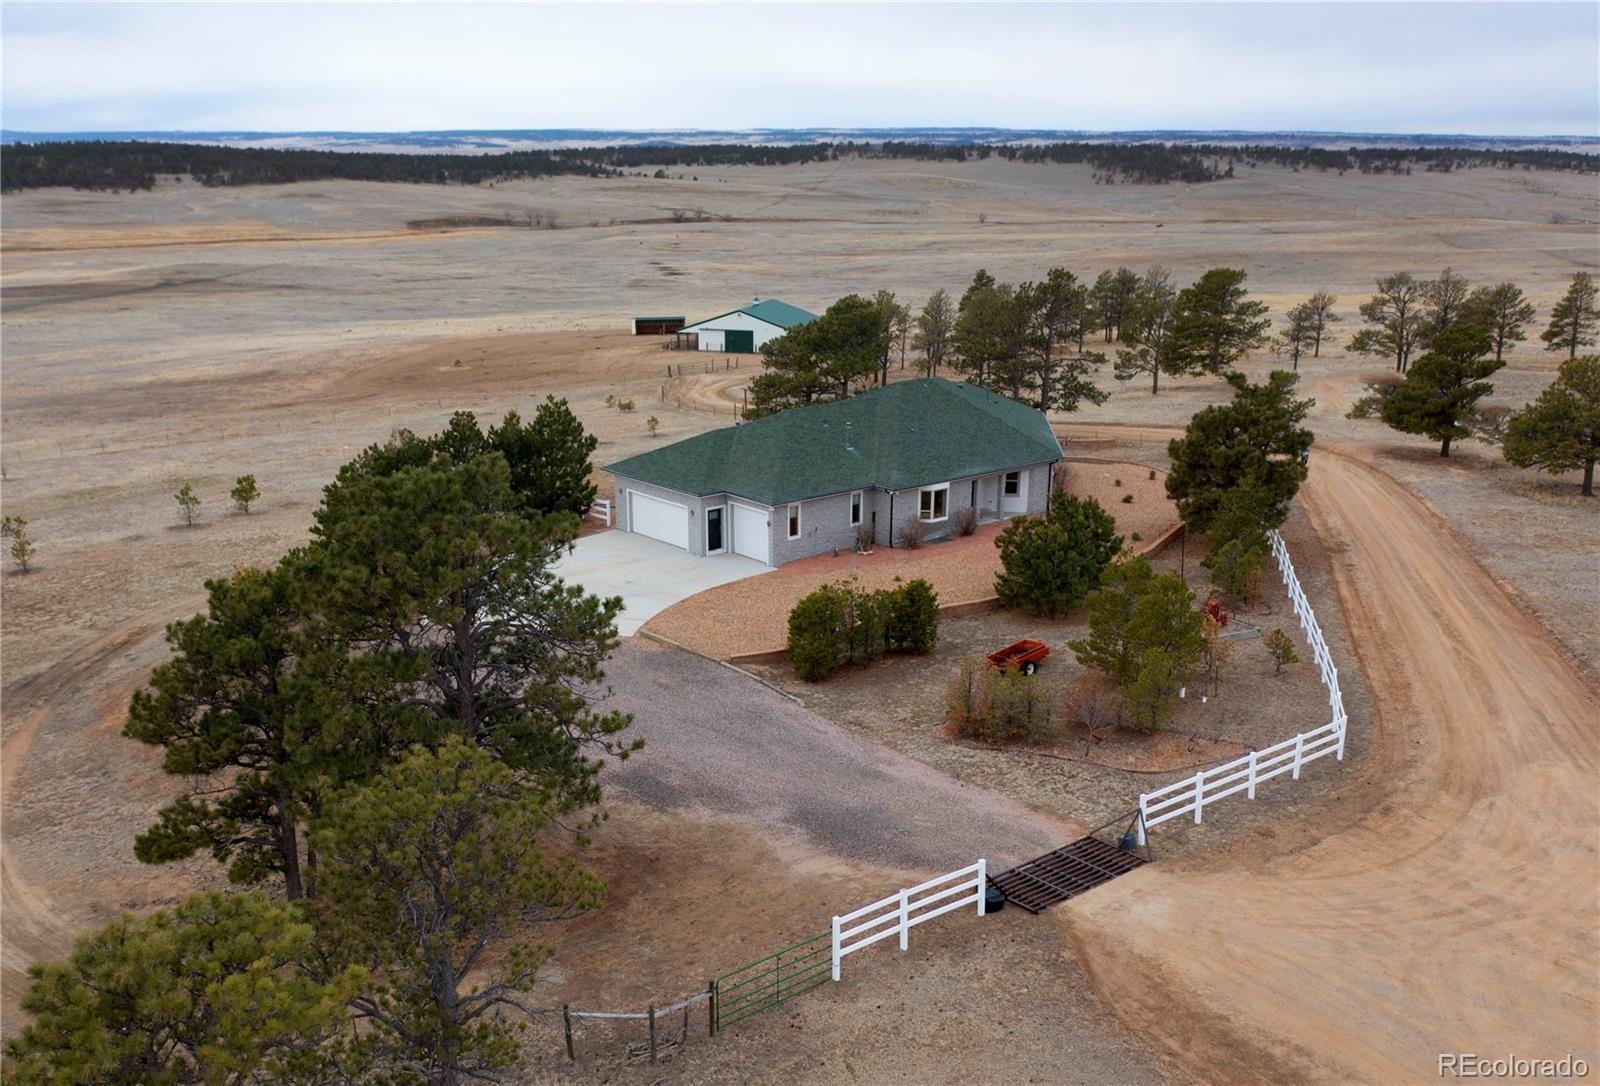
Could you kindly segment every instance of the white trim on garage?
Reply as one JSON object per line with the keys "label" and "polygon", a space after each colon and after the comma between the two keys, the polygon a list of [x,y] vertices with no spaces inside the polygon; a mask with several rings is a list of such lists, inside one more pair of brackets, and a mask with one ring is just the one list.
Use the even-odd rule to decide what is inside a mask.
{"label": "white trim on garage", "polygon": [[671,502],[634,490],[629,490],[629,527],[630,531],[688,550],[689,544],[688,508],[685,504]]}
{"label": "white trim on garage", "polygon": [[731,518],[728,527],[732,529],[732,548],[734,553],[767,564],[771,562],[770,508],[749,505],[735,501],[730,501]]}

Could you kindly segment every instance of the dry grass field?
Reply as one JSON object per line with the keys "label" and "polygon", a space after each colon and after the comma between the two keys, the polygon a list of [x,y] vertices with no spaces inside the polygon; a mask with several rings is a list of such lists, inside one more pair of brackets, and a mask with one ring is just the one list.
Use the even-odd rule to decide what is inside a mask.
{"label": "dry grass field", "polygon": [[[1434,1071],[1405,1061],[1447,1033],[1406,1025],[1452,1005],[1450,984],[1416,981],[1493,914],[1467,909],[1438,929],[1422,890],[1355,878],[1348,898],[1324,897],[1323,872],[1364,870],[1361,846],[1422,829],[1440,845],[1418,876],[1465,895],[1453,864],[1473,863],[1472,846],[1427,805],[1438,790],[1507,857],[1552,828],[1550,811],[1594,765],[1594,678],[1600,653],[1595,607],[1597,504],[1576,499],[1576,483],[1515,470],[1472,442],[1449,464],[1429,455],[1429,443],[1342,416],[1381,361],[1346,358],[1341,347],[1375,276],[1403,268],[1521,284],[1545,316],[1573,271],[1600,267],[1600,194],[1592,177],[1504,170],[1346,178],[1265,168],[1207,186],[1095,186],[1087,169],[988,161],[957,164],[866,162],[689,171],[681,178],[558,179],[470,189],[340,182],[221,190],[169,183],[137,196],[38,190],[4,197],[0,247],[4,511],[26,517],[39,551],[34,573],[3,577],[3,1028],[14,1031],[19,984],[29,962],[64,954],[74,935],[124,909],[149,909],[220,878],[208,862],[148,869],[132,859],[131,838],[176,790],[153,753],[118,736],[128,694],[162,655],[161,626],[198,609],[202,579],[272,559],[304,539],[321,487],[354,451],[403,427],[432,431],[455,410],[526,412],[548,392],[568,397],[601,441],[601,464],[646,447],[645,417],[659,416],[662,441],[726,423],[743,374],[692,372],[703,361],[625,334],[630,314],[714,315],[759,293],[818,310],[843,293],[889,288],[915,305],[938,286],[958,292],[979,266],[1004,279],[1164,263],[1182,282],[1212,264],[1238,265],[1276,313],[1317,288],[1341,295],[1337,344],[1302,367],[1320,442],[1306,504],[1324,542],[1301,575],[1334,583],[1376,703],[1374,754],[1332,801],[1346,840],[1316,846],[1320,823],[1279,807],[1290,828],[1228,853],[1221,874],[1198,873],[1196,854],[1121,882],[1065,919],[993,940],[1032,960],[1033,1003],[1070,983],[1072,1018],[1028,1017],[1017,1043],[1039,1045],[1086,1022],[1104,1044],[1067,1037],[1083,1081],[1203,1077],[1201,1061],[1256,1079],[1422,1079]],[[1339,937],[1342,1030],[1296,1011],[1294,976],[1331,975],[1314,939],[1283,937],[1250,960],[1261,981],[1220,1008],[1237,1019],[1269,1009],[1268,1039],[1248,1043],[1184,995],[1211,965],[1195,932],[1225,948],[1287,901]],[[1593,985],[1548,1005],[1531,993],[1582,982],[1555,965],[1518,971],[1526,933],[1559,905],[1570,913],[1544,958],[1597,959],[1584,905],[1539,879],[1519,891],[1526,855],[1478,897],[1547,898],[1515,914],[1469,981],[1526,980],[1516,1012],[1547,1023],[1513,1038],[1544,1044],[1594,1008]],[[1159,462],[1166,429],[1226,392],[1217,380],[1178,379],[1153,398],[1136,383],[1073,420],[1085,436],[1119,435],[1126,446],[1103,456]],[[752,1027],[771,1044],[808,1031],[796,1063],[719,1065],[729,1076],[784,1081],[845,1080],[819,1027],[861,1046],[873,1001],[861,993]],[[937,1080],[950,1038],[903,1009],[864,1079]],[[1418,1002],[1363,1036],[1359,994],[1403,954]],[[1405,919],[1441,941],[1427,953],[1399,935],[1375,939],[1349,917],[1385,894],[1399,894]],[[1554,358],[1522,344],[1496,379],[1498,402],[1521,404],[1554,375]],[[601,842],[600,865],[636,916],[641,906],[624,815]],[[1497,744],[1481,738],[1520,712],[1498,682],[1543,684],[1532,707],[1551,734]],[[737,857],[683,853],[678,878],[715,900]],[[555,216],[556,229],[439,226],[439,221],[534,211]],[[574,945],[607,969],[601,945],[634,935],[602,913]],[[668,930],[705,906],[700,896],[665,894],[649,917]],[[1593,890],[1593,841],[1547,857]],[[1501,1022],[1475,999],[1454,1022],[1481,1046]],[[251,472],[264,495],[248,517],[228,509],[231,479]],[[1484,672],[1476,709],[1439,678],[1469,663]],[[1242,907],[1240,893],[1286,870],[1293,895]],[[198,524],[179,528],[172,492],[188,480],[204,500]],[[712,831],[688,814],[670,832],[641,818],[640,831],[691,844]],[[1005,1054],[1007,1008],[995,1004],[983,1028],[983,1052]],[[1322,1059],[1354,1036],[1375,1043],[1365,1058]],[[849,884],[899,886],[896,873],[851,870]],[[718,1078],[691,1055],[672,1074],[690,1082]],[[753,827],[738,856],[782,850]],[[1386,556],[1400,546],[1437,547],[1429,561]],[[1426,646],[1428,654],[1383,656],[1375,644]],[[1438,607],[1433,632],[1400,606]],[[1225,812],[1204,838],[1228,850]],[[1317,1038],[1305,1051],[1280,1042],[1294,1029]],[[635,399],[631,415],[606,408],[608,393]],[[1473,773],[1450,761],[1454,743],[1471,750]],[[1397,597],[1390,577],[1415,578],[1415,592]],[[1168,978],[1158,990],[1138,987],[1152,969]],[[569,979],[585,961],[556,958]],[[1547,629],[1588,677],[1568,667]]]}

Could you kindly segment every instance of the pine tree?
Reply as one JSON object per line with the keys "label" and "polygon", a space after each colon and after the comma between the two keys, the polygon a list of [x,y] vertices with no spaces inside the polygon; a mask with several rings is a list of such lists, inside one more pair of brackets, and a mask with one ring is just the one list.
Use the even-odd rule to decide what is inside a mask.
{"label": "pine tree", "polygon": [[1177,294],[1172,322],[1170,364],[1173,372],[1220,375],[1233,368],[1247,353],[1260,347],[1266,342],[1270,322],[1265,304],[1248,299],[1244,285],[1246,273],[1241,269],[1214,268],[1207,271],[1193,284]]}
{"label": "pine tree", "polygon": [[1282,351],[1291,358],[1293,368],[1297,373],[1299,361],[1307,346],[1312,346],[1318,337],[1316,330],[1317,318],[1313,305],[1308,301],[1292,307],[1286,312],[1287,326],[1282,336]]}
{"label": "pine tree", "polygon": [[1512,283],[1506,282],[1490,287],[1477,288],[1468,299],[1463,312],[1463,319],[1488,333],[1493,341],[1496,360],[1502,360],[1505,349],[1510,345],[1525,340],[1523,328],[1533,320],[1536,314],[1534,306],[1527,301],[1521,289]]}
{"label": "pine tree", "polygon": [[552,950],[520,935],[534,924],[567,917],[599,906],[604,884],[576,863],[547,858],[537,842],[556,817],[553,805],[523,789],[508,766],[457,736],[431,751],[420,746],[369,783],[348,790],[318,819],[313,839],[325,861],[324,890],[317,907],[322,948],[329,959],[385,978],[383,987],[358,994],[350,1003],[373,1037],[372,1063],[381,1069],[410,1069],[429,1083],[451,1084],[494,1077],[518,1059],[516,1026],[497,1012],[518,1009]]}
{"label": "pine tree", "polygon": [[1307,475],[1306,461],[1314,436],[1301,425],[1315,400],[1293,398],[1297,376],[1284,371],[1274,371],[1263,384],[1251,384],[1240,373],[1228,376],[1236,392],[1231,403],[1205,408],[1192,417],[1184,436],[1169,443],[1172,468],[1166,480],[1167,495],[1176,502],[1185,525],[1190,531],[1207,532],[1239,491],[1258,495],[1260,530],[1278,526],[1287,514],[1288,504]]}
{"label": "pine tree", "polygon": [[948,292],[941,288],[930,296],[915,320],[916,329],[912,342],[913,348],[921,353],[923,361],[922,368],[923,375],[928,377],[935,376],[946,361],[950,352],[955,314]]}
{"label": "pine tree", "polygon": [[239,570],[231,578],[207,581],[208,611],[166,629],[171,658],[153,670],[147,687],[133,693],[124,735],[165,749],[164,771],[194,781],[193,792],[161,809],[156,824],[135,839],[135,854],[146,863],[170,862],[205,850],[227,867],[231,882],[257,883],[277,874],[292,901],[310,892],[302,827],[326,785],[375,771],[373,743],[363,706],[374,698],[353,678],[362,673],[342,644],[309,618],[303,608],[320,593],[308,582],[303,555],[296,552],[272,570]]}
{"label": "pine tree", "polygon": [[185,482],[174,495],[180,510],[180,514],[184,519],[186,526],[193,526],[195,514],[202,501],[194,492],[191,484]]}
{"label": "pine tree", "polygon": [[1152,266],[1137,282],[1136,290],[1123,305],[1118,326],[1119,340],[1129,346],[1118,350],[1113,373],[1117,380],[1127,380],[1148,373],[1152,379],[1151,393],[1157,395],[1159,388],[1159,378],[1164,369],[1171,373],[1172,335],[1177,292],[1171,285],[1169,273],[1162,266]]}
{"label": "pine tree", "polygon": [[1193,595],[1176,572],[1155,574],[1147,559],[1139,557],[1108,570],[1099,589],[1089,596],[1089,636],[1069,643],[1079,663],[1107,672],[1117,683],[1136,728],[1156,731],[1170,715],[1172,702],[1180,688],[1196,673],[1205,649],[1201,613],[1193,607]]}
{"label": "pine tree", "polygon": [[37,551],[27,531],[28,520],[19,516],[7,515],[0,522],[0,538],[10,539],[9,550],[10,557],[17,563],[20,571],[25,574],[30,570],[30,561]]}
{"label": "pine tree", "polygon": [[1596,343],[1596,331],[1600,326],[1600,308],[1596,305],[1600,292],[1591,273],[1580,272],[1575,274],[1566,293],[1553,309],[1549,325],[1541,337],[1550,351],[1568,350],[1569,359],[1576,358],[1578,349]]}
{"label": "pine tree", "polygon": [[1382,408],[1383,422],[1395,429],[1441,440],[1440,457],[1449,457],[1452,441],[1471,434],[1467,421],[1473,416],[1478,401],[1493,391],[1493,385],[1484,379],[1503,367],[1503,363],[1488,356],[1491,345],[1489,335],[1472,325],[1456,324],[1433,338],[1428,352],[1416,361],[1401,384],[1387,397]]}
{"label": "pine tree", "polygon": [[1027,385],[1026,369],[1021,363],[1025,325],[1013,285],[997,282],[986,271],[980,270],[960,301],[953,331],[953,345],[956,356],[955,366],[969,382],[984,387],[996,385],[1009,390],[1018,400]]}
{"label": "pine tree", "polygon": [[259,498],[259,491],[254,475],[247,474],[237,478],[234,486],[230,492],[230,497],[241,512],[248,514],[250,510],[250,505]]}
{"label": "pine tree", "polygon": [[1058,494],[1044,516],[1016,518],[996,539],[1003,568],[996,578],[995,591],[1002,605],[1035,614],[1053,618],[1081,605],[1120,551],[1123,540],[1116,532],[1114,519],[1093,499]]}
{"label": "pine tree", "polygon": [[1423,284],[1423,293],[1426,325],[1425,342],[1443,332],[1465,317],[1470,296],[1470,283],[1466,278],[1454,272],[1452,268],[1446,267],[1437,279]]}
{"label": "pine tree", "polygon": [[1358,331],[1347,347],[1358,353],[1394,358],[1396,372],[1404,373],[1409,365],[1412,354],[1425,339],[1428,327],[1424,311],[1426,284],[1420,283],[1408,272],[1400,272],[1377,280],[1378,292],[1358,309],[1362,318],[1369,326]]}
{"label": "pine tree", "polygon": [[602,756],[624,757],[640,744],[620,738],[632,716],[592,709],[588,692],[604,688],[604,661],[617,645],[615,622],[621,599],[598,599],[559,579],[551,567],[569,548],[579,523],[570,513],[523,514],[503,456],[494,451],[462,465],[443,459],[386,476],[345,476],[327,489],[313,529],[314,546],[309,549],[326,618],[361,656],[363,666],[385,673],[419,727],[434,737],[455,733],[493,752],[563,813],[595,805],[601,796],[598,775]]}
{"label": "pine tree", "polygon": [[1515,465],[1555,472],[1583,469],[1582,494],[1593,497],[1595,466],[1600,457],[1600,355],[1585,355],[1563,362],[1555,380],[1534,401],[1510,420],[1503,446],[1505,458]]}
{"label": "pine tree", "polygon": [[314,931],[297,907],[253,893],[230,896],[212,893],[185,898],[175,909],[137,918],[127,913],[80,939],[66,962],[32,965],[20,1007],[34,1019],[6,1044],[5,1081],[19,1086],[52,1083],[195,1083],[306,1082],[317,1080],[327,1055],[318,1049],[346,1020],[345,1003],[365,986],[366,971],[352,966],[317,976]]}
{"label": "pine tree", "polygon": [[1308,307],[1311,316],[1314,335],[1313,346],[1313,357],[1320,357],[1320,345],[1328,324],[1339,322],[1342,318],[1332,310],[1338,300],[1337,296],[1325,291],[1317,291],[1303,304]]}

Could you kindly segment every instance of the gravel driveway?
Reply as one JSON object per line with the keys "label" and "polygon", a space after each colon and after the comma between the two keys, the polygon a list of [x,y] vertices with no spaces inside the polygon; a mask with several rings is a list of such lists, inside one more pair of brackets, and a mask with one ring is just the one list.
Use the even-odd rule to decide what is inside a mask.
{"label": "gravel driveway", "polygon": [[615,694],[603,705],[635,713],[634,733],[646,740],[646,748],[619,765],[608,765],[601,776],[607,788],[660,810],[692,810],[738,816],[770,829],[804,834],[812,843],[848,859],[911,870],[949,870],[985,858],[998,871],[1081,836],[1084,827],[1039,813],[1017,802],[947,777],[916,761],[865,742],[739,672],[687,652],[629,638],[610,661],[607,674]]}

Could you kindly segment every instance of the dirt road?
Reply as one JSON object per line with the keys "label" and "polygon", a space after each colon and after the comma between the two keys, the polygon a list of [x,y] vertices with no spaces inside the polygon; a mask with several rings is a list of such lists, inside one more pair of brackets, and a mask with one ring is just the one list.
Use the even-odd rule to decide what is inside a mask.
{"label": "dirt road", "polygon": [[1595,980],[1600,951],[1595,773],[1600,761],[1600,698],[1564,657],[1545,630],[1519,609],[1424,504],[1392,479],[1338,448],[1320,450],[1302,497],[1334,558],[1340,599],[1378,710],[1372,754],[1339,793],[1265,842],[1179,864],[1153,865],[1071,904],[1065,914],[1096,984],[1123,1019],[1205,1081],[1413,1082],[1437,1079],[1439,1052],[1471,1052],[1492,1056],[1600,1058]]}

